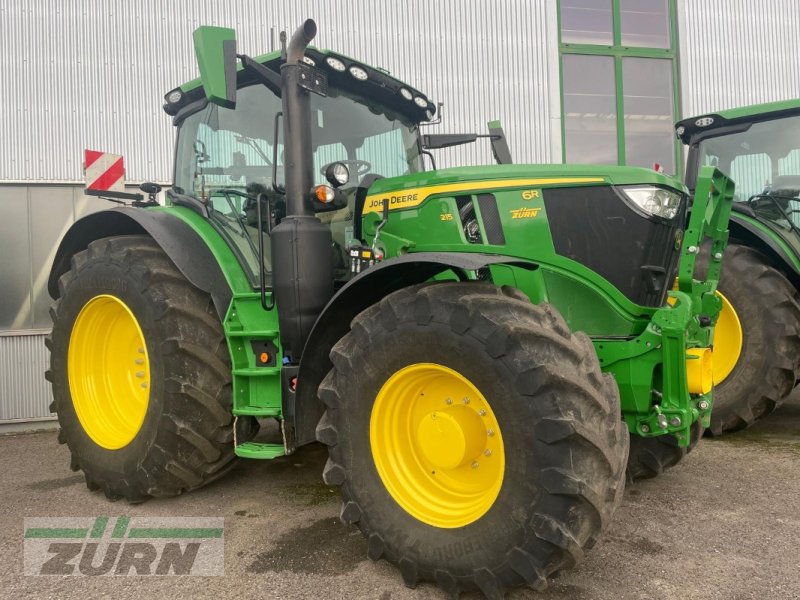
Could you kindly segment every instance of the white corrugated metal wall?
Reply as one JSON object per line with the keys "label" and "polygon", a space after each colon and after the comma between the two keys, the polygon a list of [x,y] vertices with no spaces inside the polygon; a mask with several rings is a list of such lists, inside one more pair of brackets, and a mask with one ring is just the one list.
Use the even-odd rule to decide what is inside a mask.
{"label": "white corrugated metal wall", "polygon": [[[555,0],[441,0],[318,0],[310,2],[284,2],[257,0],[163,2],[159,0],[4,0],[0,5],[0,87],[3,96],[0,129],[8,143],[0,145],[0,180],[81,180],[82,148],[87,147],[125,154],[128,179],[170,180],[173,136],[170,120],[161,109],[163,93],[197,75],[190,33],[201,23],[234,27],[239,35],[239,52],[259,54],[270,50],[281,28],[293,28],[310,16],[319,24],[317,43],[382,67],[446,104],[444,130],[485,130],[487,120],[503,119],[516,158],[531,162],[548,162],[560,143],[558,129],[552,127],[551,70],[557,63]],[[479,144],[458,153],[453,159],[460,164],[490,161],[489,147]]]}
{"label": "white corrugated metal wall", "polygon": [[680,42],[683,116],[691,116],[735,107],[800,97],[800,0],[680,0],[678,9]]}

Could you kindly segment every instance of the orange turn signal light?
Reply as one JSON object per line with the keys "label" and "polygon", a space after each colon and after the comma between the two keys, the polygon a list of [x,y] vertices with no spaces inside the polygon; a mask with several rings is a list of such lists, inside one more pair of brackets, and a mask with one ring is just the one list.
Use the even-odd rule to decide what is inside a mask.
{"label": "orange turn signal light", "polygon": [[313,191],[314,197],[320,202],[325,204],[329,203],[333,200],[335,196],[335,192],[333,188],[329,186],[323,184],[315,187]]}

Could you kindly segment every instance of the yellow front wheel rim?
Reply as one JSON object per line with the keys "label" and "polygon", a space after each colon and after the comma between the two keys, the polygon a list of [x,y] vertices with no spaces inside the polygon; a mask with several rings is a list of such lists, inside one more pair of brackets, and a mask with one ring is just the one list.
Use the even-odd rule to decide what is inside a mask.
{"label": "yellow front wheel rim", "polygon": [[86,434],[99,446],[111,450],[122,448],[133,440],[142,426],[149,402],[150,374],[148,354],[143,334],[137,320],[128,306],[116,296],[97,295],[84,305],[75,321],[70,338],[68,354],[68,375],[70,392],[75,412]]}
{"label": "yellow front wheel rim", "polygon": [[719,384],[731,373],[739,359],[742,351],[743,338],[742,327],[736,312],[732,305],[724,295],[717,292],[722,301],[722,307],[715,327],[714,338],[713,380],[715,385]]}
{"label": "yellow front wheel rim", "polygon": [[504,446],[498,422],[487,400],[470,380],[452,369],[433,363],[417,363],[397,371],[384,383],[375,400],[370,418],[370,442],[373,459],[383,484],[391,496],[405,511],[426,524],[443,528],[454,528],[468,525],[483,516],[495,502],[502,484],[505,466]]}

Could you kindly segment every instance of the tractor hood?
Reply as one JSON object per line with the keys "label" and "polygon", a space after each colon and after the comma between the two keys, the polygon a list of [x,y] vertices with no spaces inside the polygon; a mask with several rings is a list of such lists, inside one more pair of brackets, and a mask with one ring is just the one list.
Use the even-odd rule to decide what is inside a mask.
{"label": "tractor hood", "polygon": [[[687,193],[686,187],[677,179],[647,168],[598,165],[560,165],[516,164],[512,165],[487,165],[444,169],[410,174],[402,177],[380,179],[371,186],[369,192],[370,197],[398,192],[399,199],[389,209],[410,207],[415,202],[420,203],[424,198],[410,198],[413,190],[424,188],[427,196],[443,192],[482,188],[490,189],[519,187],[532,185],[553,187],[589,184],[594,185],[652,185],[672,188],[682,193]],[[377,210],[368,203],[365,212],[373,212]]]}

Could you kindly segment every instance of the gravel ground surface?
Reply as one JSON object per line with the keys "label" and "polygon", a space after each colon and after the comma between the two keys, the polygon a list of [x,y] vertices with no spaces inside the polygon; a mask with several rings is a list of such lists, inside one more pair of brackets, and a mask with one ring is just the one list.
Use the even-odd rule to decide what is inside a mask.
{"label": "gravel ground surface", "polygon": [[[295,456],[269,462],[243,461],[228,477],[202,490],[169,500],[153,500],[138,506],[109,502],[100,494],[87,491],[82,475],[70,472],[68,450],[57,444],[55,431],[0,436],[0,554],[6,558],[0,565],[0,597],[84,598],[201,597],[234,598],[370,598],[381,599],[446,598],[436,587],[425,584],[412,591],[404,587],[399,573],[386,562],[373,563],[366,558],[366,544],[357,530],[340,525],[338,492],[323,485],[320,474],[325,461],[325,448],[316,445],[301,449]],[[800,599],[800,400],[795,399],[748,431],[705,441],[682,464],[659,478],[628,487],[623,503],[606,535],[577,568],[557,577],[542,594],[519,589],[509,597],[546,600],[659,599]],[[225,516],[225,577],[23,577],[23,517],[55,516]]]}

